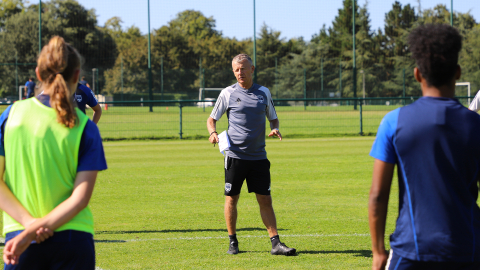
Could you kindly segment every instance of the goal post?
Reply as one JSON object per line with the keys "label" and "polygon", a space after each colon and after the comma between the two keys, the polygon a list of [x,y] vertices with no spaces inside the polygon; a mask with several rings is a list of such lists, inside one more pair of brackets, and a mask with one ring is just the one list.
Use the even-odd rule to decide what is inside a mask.
{"label": "goal post", "polygon": [[469,105],[470,103],[471,87],[470,82],[459,82],[454,85],[459,86],[467,86],[467,91],[468,99],[467,101]]}
{"label": "goal post", "polygon": [[17,100],[22,100],[24,91],[25,91],[25,87],[27,86],[19,86],[18,92],[19,96],[19,99]]}
{"label": "goal post", "polygon": [[225,88],[199,88],[199,96],[198,100],[202,100],[204,97],[205,92],[210,91],[215,91],[219,92],[223,90]]}

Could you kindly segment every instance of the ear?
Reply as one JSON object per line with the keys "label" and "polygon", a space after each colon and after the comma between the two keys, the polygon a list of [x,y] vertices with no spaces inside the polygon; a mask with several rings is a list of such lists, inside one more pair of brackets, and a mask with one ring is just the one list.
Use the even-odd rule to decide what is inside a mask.
{"label": "ear", "polygon": [[37,66],[35,70],[36,75],[38,80],[41,82],[44,81],[41,79],[41,75],[40,77],[38,66]]}
{"label": "ear", "polygon": [[424,78],[423,77],[421,73],[417,67],[415,67],[414,70],[414,76],[417,82],[421,83]]}
{"label": "ear", "polygon": [[80,69],[76,69],[78,70],[75,70],[73,75],[72,78],[72,83],[77,83],[79,79],[80,73]]}
{"label": "ear", "polygon": [[256,67],[252,65],[251,67],[252,69],[251,70],[253,75],[255,68]]}
{"label": "ear", "polygon": [[462,71],[460,65],[457,65],[456,73],[455,76],[455,80],[459,80],[461,77],[461,76]]}

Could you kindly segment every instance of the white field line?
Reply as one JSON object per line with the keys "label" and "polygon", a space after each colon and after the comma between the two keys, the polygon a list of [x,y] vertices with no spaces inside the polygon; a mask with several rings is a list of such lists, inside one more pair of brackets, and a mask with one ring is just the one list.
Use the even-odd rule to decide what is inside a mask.
{"label": "white field line", "polygon": [[[223,236],[218,236],[216,237],[189,237],[167,238],[160,238],[142,239],[112,240],[112,242],[119,241],[131,242],[152,241],[159,241],[182,240],[198,240],[221,239],[225,239],[229,237]],[[303,235],[298,234],[294,235],[280,235],[282,238],[287,237],[369,237],[371,234],[307,234]],[[239,239],[244,238],[263,238],[267,237],[267,236],[241,235],[238,236]],[[102,240],[107,242],[110,240]]]}

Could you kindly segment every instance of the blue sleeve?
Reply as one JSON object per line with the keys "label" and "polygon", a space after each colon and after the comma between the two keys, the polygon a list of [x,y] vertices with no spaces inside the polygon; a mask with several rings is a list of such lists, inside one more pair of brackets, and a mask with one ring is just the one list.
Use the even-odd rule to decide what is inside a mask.
{"label": "blue sleeve", "polygon": [[388,113],[382,120],[378,129],[377,135],[372,147],[370,154],[373,158],[381,160],[388,163],[395,164],[397,163],[397,155],[395,149],[394,141],[397,127],[398,117],[400,108],[395,110]]}
{"label": "blue sleeve", "polygon": [[77,172],[84,171],[99,171],[107,169],[107,165],[104,152],[102,141],[97,125],[90,120],[88,120],[83,132],[81,139],[78,160]]}
{"label": "blue sleeve", "polygon": [[11,105],[7,107],[7,108],[0,116],[0,128],[1,126],[0,135],[0,154],[1,156],[5,156],[4,143],[4,138],[5,128],[6,122],[8,118],[12,105]]}
{"label": "blue sleeve", "polygon": [[85,92],[89,98],[88,99],[88,106],[92,107],[91,108],[95,107],[98,103],[92,90],[89,88],[85,86],[86,89],[89,89],[86,91]]}

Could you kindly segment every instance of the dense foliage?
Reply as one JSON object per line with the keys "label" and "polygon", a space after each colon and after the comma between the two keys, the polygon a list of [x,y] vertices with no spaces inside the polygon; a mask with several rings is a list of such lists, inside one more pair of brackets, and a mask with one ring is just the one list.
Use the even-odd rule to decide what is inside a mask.
{"label": "dense foliage", "polygon": [[[257,60],[258,82],[270,88],[274,97],[279,98],[303,97],[305,88],[309,98],[334,96],[353,97],[353,77],[352,0],[343,0],[343,5],[329,28],[324,25],[307,41],[302,38],[284,39],[281,33],[263,24],[259,30],[257,38]],[[152,82],[155,98],[196,98],[200,87],[224,87],[235,82],[231,70],[231,59],[238,53],[252,54],[253,39],[240,40],[226,37],[216,27],[214,17],[207,18],[200,11],[186,10],[179,13],[166,25],[151,31],[151,52]],[[121,93],[127,95],[148,93],[148,37],[135,26],[123,27],[121,17],[114,17],[108,20],[103,27],[98,25],[95,10],[87,10],[74,0],[52,0],[42,5],[42,41],[44,45],[52,35],[60,35],[75,46],[85,58],[83,72],[90,81],[93,67],[99,70],[98,90],[105,94],[114,95]],[[413,78],[413,63],[406,40],[411,29],[426,23],[450,23],[450,14],[445,5],[438,5],[432,9],[423,10],[394,1],[390,11],[386,13],[384,29],[371,30],[368,5],[356,7],[356,38],[357,94],[362,97],[364,88],[366,97],[389,97],[402,96],[404,88],[407,96],[419,96],[420,90]],[[34,63],[38,52],[38,5],[27,5],[23,0],[3,0],[0,4],[0,64],[0,94],[4,96],[15,95],[16,71],[22,86],[27,76],[34,74],[33,66],[22,63]],[[480,88],[480,26],[469,13],[454,13],[454,24],[464,37],[460,63],[463,69],[463,81],[470,81],[474,90]],[[15,61],[20,64],[15,68]]]}

